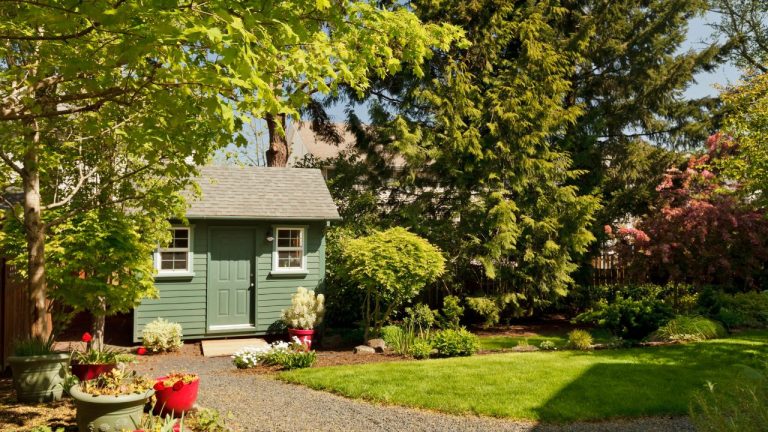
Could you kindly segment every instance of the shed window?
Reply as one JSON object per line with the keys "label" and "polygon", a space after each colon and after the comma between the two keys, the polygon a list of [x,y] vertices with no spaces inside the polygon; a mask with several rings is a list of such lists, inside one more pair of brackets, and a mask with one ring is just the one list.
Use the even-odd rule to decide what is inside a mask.
{"label": "shed window", "polygon": [[190,228],[186,227],[173,227],[171,230],[172,237],[170,241],[166,246],[158,248],[155,258],[155,264],[159,274],[178,273],[187,273],[192,271],[191,266],[192,259],[191,248],[192,241]]}
{"label": "shed window", "polygon": [[305,228],[301,227],[277,227],[275,230],[275,243],[273,261],[273,271],[303,271],[306,269],[305,260]]}

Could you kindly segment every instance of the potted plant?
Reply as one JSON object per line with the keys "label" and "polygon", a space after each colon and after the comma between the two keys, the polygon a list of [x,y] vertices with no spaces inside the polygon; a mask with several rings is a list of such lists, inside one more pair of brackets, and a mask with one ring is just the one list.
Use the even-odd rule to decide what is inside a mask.
{"label": "potted plant", "polygon": [[63,383],[66,376],[66,369],[68,354],[53,351],[53,337],[46,340],[38,338],[31,338],[17,341],[14,345],[14,354],[8,358],[12,371],[14,388],[19,401],[33,403],[59,400],[63,392]]}
{"label": "potted plant", "polygon": [[282,310],[282,320],[287,327],[290,335],[299,339],[303,343],[307,349],[311,349],[312,339],[314,332],[314,328],[321,323],[324,313],[324,296],[320,294],[315,295],[315,292],[299,286],[296,293],[292,295],[290,308]]}
{"label": "potted plant", "polygon": [[70,393],[74,400],[77,411],[76,418],[78,427],[81,432],[131,430],[142,421],[143,408],[147,401],[154,393],[153,382],[150,378],[139,376],[134,372],[127,372],[120,368],[116,368],[91,380],[85,381],[75,385],[70,389]]}
{"label": "potted plant", "polygon": [[174,372],[163,377],[157,378],[154,387],[156,399],[156,403],[153,408],[153,412],[157,415],[164,416],[170,415],[179,416],[192,408],[197,398],[199,389],[199,375],[192,373]]}
{"label": "potted plant", "polygon": [[185,430],[184,425],[184,417],[182,414],[181,421],[171,416],[158,416],[150,413],[143,417],[142,421],[134,425],[134,432],[181,432]]}
{"label": "potted plant", "polygon": [[81,338],[82,342],[86,344],[84,350],[73,350],[71,356],[70,365],[72,374],[77,377],[80,381],[87,381],[112,370],[117,366],[116,353],[112,350],[101,347],[98,348],[94,347],[91,334],[87,332]]}

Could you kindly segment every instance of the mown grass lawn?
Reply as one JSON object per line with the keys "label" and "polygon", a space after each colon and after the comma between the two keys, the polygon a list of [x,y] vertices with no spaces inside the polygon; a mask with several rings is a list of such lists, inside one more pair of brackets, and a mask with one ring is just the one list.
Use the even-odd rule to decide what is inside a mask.
{"label": "mown grass lawn", "polygon": [[737,372],[730,365],[743,364],[758,366],[768,360],[768,331],[745,333],[726,339],[684,345],[589,352],[566,351],[495,354],[463,358],[442,359],[317,368],[292,371],[279,374],[281,379],[350,397],[459,414],[474,414],[509,418],[560,422],[625,417],[663,415],[681,415],[687,413],[692,394],[710,381],[720,385],[727,385]]}
{"label": "mown grass lawn", "polygon": [[[551,334],[544,334],[532,336],[520,336],[500,335],[486,336],[480,337],[480,349],[486,351],[498,351],[511,349],[526,343],[533,346],[539,347],[542,342],[547,341],[553,342],[558,349],[564,348],[568,341],[568,336],[564,333],[555,333]],[[610,333],[604,330],[592,330],[591,332],[595,343],[605,343],[610,341],[611,337]]]}

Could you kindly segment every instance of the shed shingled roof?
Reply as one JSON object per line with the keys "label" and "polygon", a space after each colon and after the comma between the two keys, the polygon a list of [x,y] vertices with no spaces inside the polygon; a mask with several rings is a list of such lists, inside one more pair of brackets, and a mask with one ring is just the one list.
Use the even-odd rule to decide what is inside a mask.
{"label": "shed shingled roof", "polygon": [[268,220],[341,220],[338,212],[320,170],[294,168],[224,166],[207,166],[200,169],[200,177],[197,181],[202,191],[202,196],[191,200],[191,205],[187,212],[187,218],[225,219],[230,218]]}

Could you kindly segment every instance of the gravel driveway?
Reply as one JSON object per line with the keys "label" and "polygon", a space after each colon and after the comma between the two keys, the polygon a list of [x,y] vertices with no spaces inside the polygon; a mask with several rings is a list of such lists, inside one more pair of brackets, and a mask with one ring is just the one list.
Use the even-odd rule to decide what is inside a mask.
{"label": "gravel driveway", "polygon": [[140,372],[155,375],[173,370],[186,370],[195,371],[201,375],[199,405],[215,408],[224,413],[231,412],[233,416],[231,423],[237,430],[250,431],[356,431],[364,432],[393,431],[627,431],[694,431],[686,418],[652,418],[594,423],[578,423],[563,425],[544,425],[471,416],[457,416],[399,407],[379,405],[348,399],[328,393],[312,390],[298,385],[286,384],[267,375],[261,375],[236,370],[228,357],[214,358],[164,356],[153,358],[148,362],[143,361],[135,368]]}

